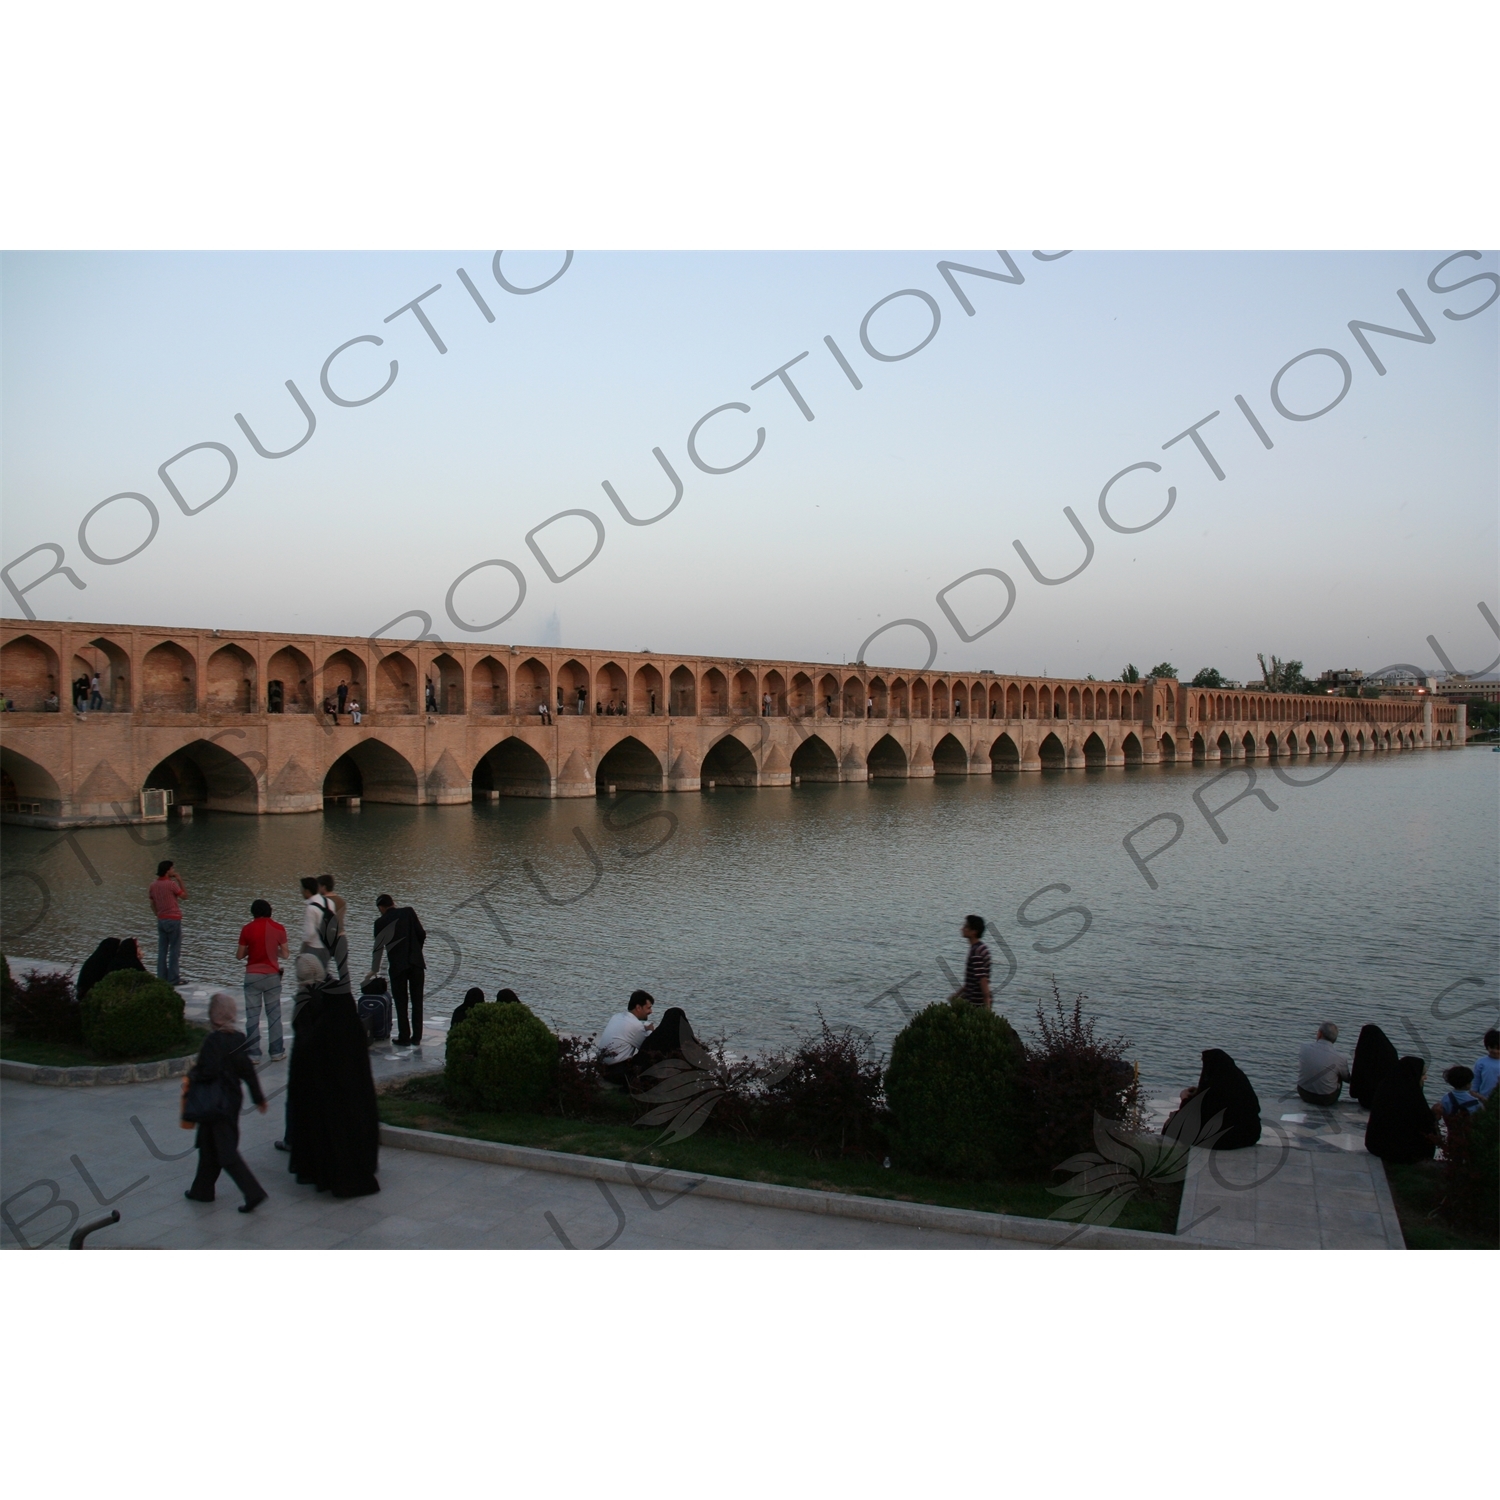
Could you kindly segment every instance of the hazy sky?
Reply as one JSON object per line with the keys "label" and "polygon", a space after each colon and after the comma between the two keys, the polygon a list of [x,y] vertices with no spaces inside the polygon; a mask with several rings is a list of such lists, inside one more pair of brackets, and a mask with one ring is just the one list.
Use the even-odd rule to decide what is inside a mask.
{"label": "hazy sky", "polygon": [[[552,286],[521,297],[497,284],[490,251],[404,253],[11,253],[0,259],[0,516],[5,564],[42,542],[58,543],[87,590],[54,576],[26,596],[38,617],[364,635],[409,610],[426,610],[444,638],[845,661],[885,621],[916,616],[933,628],[942,666],[1114,676],[1127,660],[1255,676],[1257,650],[1324,666],[1437,665],[1425,637],[1434,633],[1459,667],[1484,666],[1499,649],[1475,604],[1497,609],[1497,304],[1465,319],[1500,280],[1436,294],[1428,276],[1451,253],[1075,253],[1053,261],[1012,250],[1023,285],[958,274],[972,317],[937,268],[944,258],[1009,275],[995,250],[876,253],[578,253]],[[127,490],[148,496],[161,518],[157,536],[137,557],[104,567],[80,551],[79,524],[93,506]],[[457,575],[489,559],[507,559],[525,575],[526,600],[504,624],[466,636],[444,610]],[[1278,415],[1269,389],[1281,366],[1312,349],[1336,350],[1351,371],[1345,399],[1314,421]],[[878,361],[862,346],[861,320],[884,296],[924,291],[941,313],[936,335],[909,359]],[[965,644],[934,600],[939,589],[978,568],[1013,579],[1016,603],[1002,625]],[[234,451],[239,475],[219,501],[187,517],[157,472],[178,451],[211,440]],[[559,510],[591,511],[605,532],[597,557],[565,582],[552,583],[524,538]],[[1314,355],[1285,374],[1278,393],[1288,411],[1311,413],[1336,398],[1345,378],[1333,357]],[[933,327],[928,303],[905,295],[875,312],[866,331],[877,350],[900,353]],[[496,619],[516,601],[513,575],[491,566],[460,585],[452,605],[468,624]],[[148,535],[146,508],[127,498],[90,521],[87,542],[103,558],[127,553]],[[557,574],[584,560],[597,538],[592,521],[573,516],[536,537]],[[190,506],[212,496],[228,472],[222,455],[203,449],[169,470]],[[948,600],[971,635],[1004,605],[1005,585],[984,574]],[[1436,336],[1431,345],[1370,334],[1383,377],[1349,331],[1350,319],[1414,330],[1400,288]],[[317,419],[312,439],[284,459],[260,458],[234,420],[238,411],[273,452],[307,431],[285,381],[293,380]],[[1176,506],[1151,529],[1122,535],[1100,520],[1099,492],[1111,475],[1147,460],[1111,492],[1120,525],[1147,523],[1176,486]],[[654,447],[684,482],[682,504],[653,526],[627,526],[600,485],[607,479],[636,516],[656,515],[673,494]],[[1097,550],[1084,572],[1057,587],[1037,584],[1013,544],[1018,538],[1046,576],[1070,573],[1085,553],[1062,508],[1070,505]],[[563,264],[562,252],[506,255],[500,269],[517,286],[545,280]],[[927,644],[907,627],[876,640],[869,660],[920,666]],[[357,399],[400,369],[386,393],[357,408],[334,404],[319,383],[329,353],[360,335],[328,375],[335,393]],[[699,437],[703,463],[727,468],[766,434],[759,454],[732,473],[703,473],[686,449],[693,423],[728,402]],[[1227,477],[1218,480],[1191,440],[1162,445],[1215,410],[1201,435]],[[1447,265],[1439,285],[1500,269],[1489,253]],[[780,380],[751,386],[806,350],[789,374],[816,418],[808,422]],[[448,352],[440,353],[413,313],[384,317],[439,283],[422,305]],[[10,575],[22,587],[51,565],[38,553]],[[1275,446],[1269,451],[1235,404],[1242,394]],[[824,344],[831,335],[863,385],[857,391]],[[495,318],[489,323],[456,274],[462,266]]]}

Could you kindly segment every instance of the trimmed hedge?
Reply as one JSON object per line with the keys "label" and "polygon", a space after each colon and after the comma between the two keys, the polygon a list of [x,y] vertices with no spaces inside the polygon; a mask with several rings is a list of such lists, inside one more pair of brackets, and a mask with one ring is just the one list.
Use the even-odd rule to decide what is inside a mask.
{"label": "trimmed hedge", "polygon": [[109,974],[92,987],[81,1005],[84,1044],[102,1055],[117,1057],[138,1056],[167,1050],[184,1038],[184,1001],[174,988],[165,982],[138,970],[124,970]]}
{"label": "trimmed hedge", "polygon": [[894,1149],[903,1167],[947,1176],[984,1179],[1012,1170],[1026,1157],[1023,1074],[1026,1062],[1025,1047],[1008,1021],[981,1006],[940,1003],[921,1010],[895,1038],[884,1082]]}
{"label": "trimmed hedge", "polygon": [[478,1005],[466,1015],[462,1024],[449,1032],[446,1049],[445,1082],[449,1098],[457,1107],[507,1113],[529,1113],[539,1109],[552,1087],[558,1071],[559,1042],[546,1025],[523,1003]]}

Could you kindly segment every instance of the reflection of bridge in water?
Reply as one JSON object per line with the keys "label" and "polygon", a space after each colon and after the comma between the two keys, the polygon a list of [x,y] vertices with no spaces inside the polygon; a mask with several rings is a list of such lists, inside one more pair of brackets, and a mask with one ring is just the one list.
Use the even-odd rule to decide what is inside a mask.
{"label": "reflection of bridge in water", "polygon": [[[1169,679],[1130,684],[800,663],[424,642],[382,646],[360,638],[246,634],[5,620],[0,685],[18,710],[0,720],[6,819],[52,826],[139,821],[166,800],[142,798],[146,789],[168,789],[177,806],[251,813],[320,811],[328,799],[447,804],[498,796],[568,797],[627,790],[691,791],[714,785],[755,786],[1147,764],[1186,759],[1233,760],[1459,745],[1466,739],[1465,707],[1425,698],[1358,699],[1190,688]],[[97,674],[102,708],[80,719],[68,710],[72,681]],[[341,683],[365,711],[361,725],[323,711]],[[62,698],[62,712],[47,711],[49,694]]]}

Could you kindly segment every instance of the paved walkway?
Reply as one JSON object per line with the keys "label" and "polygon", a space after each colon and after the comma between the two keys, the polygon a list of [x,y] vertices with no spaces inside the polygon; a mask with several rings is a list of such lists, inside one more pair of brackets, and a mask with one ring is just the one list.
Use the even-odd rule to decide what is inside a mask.
{"label": "paved walkway", "polygon": [[[769,1208],[623,1186],[565,1175],[384,1147],[380,1161],[381,1194],[345,1202],[294,1184],[273,1144],[281,1124],[275,1100],[267,1117],[251,1111],[242,1120],[242,1153],[272,1197],[251,1216],[237,1213],[238,1194],[224,1178],[214,1205],[193,1204],[182,1197],[197,1165],[189,1134],[177,1127],[178,1080],[159,1083],[67,1089],[6,1081],[0,1088],[0,1179],[4,1186],[4,1246],[64,1247],[73,1228],[119,1209],[122,1222],[96,1232],[90,1247],[223,1248],[819,1248],[1033,1248],[1004,1240]],[[276,1088],[275,1068],[267,1070],[268,1085]]]}
{"label": "paved walkway", "polygon": [[1405,1249],[1403,1238],[1382,1163],[1364,1150],[1363,1137],[1369,1114],[1349,1100],[1327,1109],[1304,1105],[1294,1098],[1281,1104],[1282,1114],[1264,1113],[1262,1141],[1253,1149],[1228,1152],[1193,1151],[1178,1218],[1177,1234],[1216,1247],[1300,1249]]}

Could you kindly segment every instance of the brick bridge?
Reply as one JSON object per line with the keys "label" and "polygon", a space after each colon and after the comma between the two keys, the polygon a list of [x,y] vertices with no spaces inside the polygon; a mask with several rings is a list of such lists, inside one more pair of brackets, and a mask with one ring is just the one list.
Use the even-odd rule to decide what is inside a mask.
{"label": "brick bridge", "polygon": [[[1164,679],[1131,684],[801,663],[502,646],[6,620],[0,626],[0,685],[16,710],[0,717],[4,819],[50,827],[144,821],[164,815],[165,798],[143,796],[148,789],[168,789],[176,806],[248,813],[317,812],[330,800],[449,804],[499,796],[569,797],[635,789],[689,791],[717,785],[754,786],[1146,764],[1183,759],[1231,760],[1462,745],[1466,736],[1465,707],[1426,697],[1355,699],[1249,691],[1209,692]],[[98,674],[103,707],[80,718],[71,709],[71,682]],[[361,725],[323,710],[342,681],[364,710]]]}

